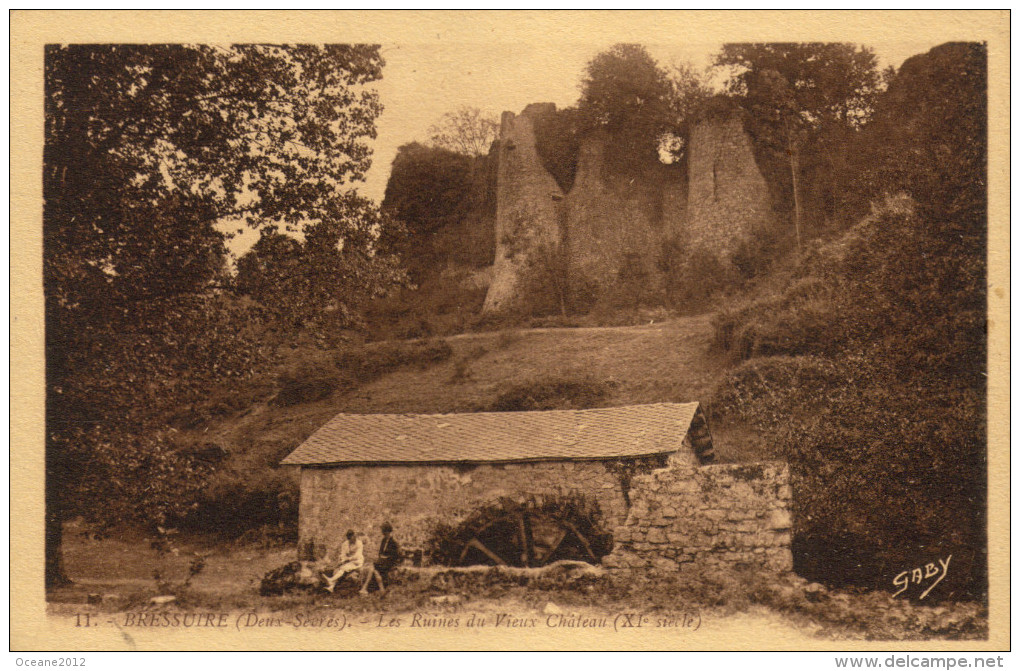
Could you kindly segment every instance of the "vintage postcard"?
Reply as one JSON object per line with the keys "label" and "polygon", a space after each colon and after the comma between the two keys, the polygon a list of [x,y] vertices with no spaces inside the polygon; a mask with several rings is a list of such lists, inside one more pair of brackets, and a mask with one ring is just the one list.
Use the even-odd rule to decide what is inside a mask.
{"label": "vintage postcard", "polygon": [[192,650],[824,650],[899,652],[1009,650],[1009,130],[1009,12],[165,12],[18,11],[11,15],[11,651]]}

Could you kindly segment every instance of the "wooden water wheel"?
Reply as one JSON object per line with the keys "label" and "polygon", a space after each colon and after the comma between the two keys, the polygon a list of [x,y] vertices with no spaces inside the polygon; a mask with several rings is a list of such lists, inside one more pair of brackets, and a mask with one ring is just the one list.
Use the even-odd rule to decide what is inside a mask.
{"label": "wooden water wheel", "polygon": [[457,563],[461,565],[480,564],[490,564],[523,567],[537,567],[562,559],[577,559],[598,562],[599,558],[594,551],[590,540],[571,522],[540,511],[523,510],[503,514],[490,519],[477,529],[463,545]]}

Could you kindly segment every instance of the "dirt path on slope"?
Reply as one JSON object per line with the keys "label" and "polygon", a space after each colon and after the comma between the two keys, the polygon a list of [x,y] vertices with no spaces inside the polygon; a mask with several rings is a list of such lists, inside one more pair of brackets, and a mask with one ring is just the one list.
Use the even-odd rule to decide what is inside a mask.
{"label": "dirt path on slope", "polygon": [[[711,315],[695,315],[647,325],[619,327],[548,328],[465,334],[445,338],[453,353],[447,360],[424,367],[408,366],[386,374],[371,382],[319,401],[282,408],[262,402],[203,431],[199,439],[223,445],[228,451],[248,453],[259,463],[281,459],[337,413],[443,413],[476,412],[490,408],[501,394],[511,389],[557,381],[589,382],[608,392],[599,405],[616,406],[662,402],[704,402],[729,365],[725,359],[711,349]],[[744,435],[730,436],[725,428],[713,427],[717,456],[725,460],[743,460],[745,448],[750,443]]]}
{"label": "dirt path on slope", "polygon": [[411,368],[397,371],[354,391],[341,401],[345,412],[451,412],[474,409],[490,404],[500,392],[510,387],[550,379],[589,379],[611,383],[613,388],[606,405],[622,405],[671,401],[682,402],[702,399],[714,384],[724,364],[710,352],[711,327],[709,314],[648,325],[624,327],[548,328],[495,333],[463,334],[446,339],[455,352],[448,361],[424,370]]}

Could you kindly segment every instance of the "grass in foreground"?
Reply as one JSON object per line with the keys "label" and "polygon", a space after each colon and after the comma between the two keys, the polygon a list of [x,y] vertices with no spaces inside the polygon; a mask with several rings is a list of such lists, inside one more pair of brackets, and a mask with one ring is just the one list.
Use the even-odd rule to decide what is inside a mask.
{"label": "grass in foreground", "polygon": [[[653,617],[678,617],[695,613],[706,619],[723,619],[750,612],[770,614],[816,636],[828,639],[904,640],[973,640],[987,637],[987,608],[971,602],[918,605],[892,598],[885,592],[854,593],[828,590],[792,575],[777,577],[750,571],[688,575],[608,574],[600,569],[553,567],[545,570],[447,569],[401,570],[384,594],[357,595],[355,584],[343,584],[335,595],[317,591],[298,591],[267,598],[258,594],[258,582],[265,573],[296,558],[296,548],[289,546],[271,548],[221,543],[199,538],[182,540],[180,553],[169,560],[168,568],[183,572],[194,553],[205,553],[206,567],[187,588],[176,590],[177,601],[157,607],[178,611],[247,611],[280,613],[342,611],[353,614],[474,613],[512,612],[522,614],[575,613],[590,616],[639,611]],[[94,541],[68,533],[68,568],[76,584],[49,594],[53,614],[82,610],[92,594],[99,602],[85,607],[113,613],[155,608],[149,600],[158,593],[149,573],[158,558],[137,536]]]}

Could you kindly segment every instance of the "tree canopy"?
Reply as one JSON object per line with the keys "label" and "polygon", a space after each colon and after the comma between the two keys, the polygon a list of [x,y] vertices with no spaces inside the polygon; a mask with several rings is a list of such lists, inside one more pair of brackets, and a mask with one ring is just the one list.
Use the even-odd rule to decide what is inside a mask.
{"label": "tree canopy", "polygon": [[429,144],[435,147],[471,156],[481,156],[487,154],[493,141],[497,139],[499,131],[499,123],[496,118],[485,114],[478,108],[464,106],[454,111],[444,114],[438,122],[429,128]]}
{"label": "tree canopy", "polygon": [[[70,512],[102,520],[121,513],[155,526],[183,513],[190,484],[200,469],[175,450],[170,430],[173,416],[214,386],[251,375],[265,355],[255,329],[258,314],[226,293],[226,226],[281,227],[303,235],[306,246],[330,250],[318,290],[320,308],[344,309],[353,285],[367,291],[366,270],[386,263],[373,249],[381,225],[374,206],[349,187],[368,171],[380,101],[369,85],[381,77],[383,62],[375,45],[232,45],[51,45],[45,52],[44,241],[47,385],[47,582],[59,581],[60,521]],[[108,505],[137,497],[131,507]],[[373,279],[384,282],[388,273],[380,270]]]}
{"label": "tree canopy", "polygon": [[882,83],[875,56],[870,48],[844,43],[750,43],[746,44],[726,44],[715,59],[715,65],[730,69],[727,89],[748,113],[748,126],[759,151],[759,162],[770,178],[775,203],[781,210],[790,207],[799,247],[804,220],[824,221],[834,215],[836,182],[844,178],[846,157],[850,138],[871,116]]}
{"label": "tree canopy", "polygon": [[949,230],[947,239],[960,234],[977,237],[983,251],[987,195],[987,49],[979,43],[945,43],[926,53],[907,59],[896,74],[888,77],[888,89],[876,105],[873,121],[864,133],[861,169],[867,179],[861,186],[866,195],[873,198],[903,189],[927,209],[926,215],[944,222],[958,219],[963,230],[955,227]]}
{"label": "tree canopy", "polygon": [[655,159],[661,135],[677,123],[673,87],[669,75],[640,44],[617,44],[597,55],[587,64],[581,84],[581,94],[578,107],[584,127],[588,129],[604,129],[614,136],[623,151],[635,159]]}
{"label": "tree canopy", "polygon": [[730,92],[745,99],[757,114],[773,118],[782,110],[788,109],[799,115],[802,122],[813,127],[829,122],[857,126],[867,121],[872,111],[880,83],[876,56],[870,48],[844,43],[756,43],[752,44],[726,44],[715,60],[716,65],[733,68],[727,85]]}

